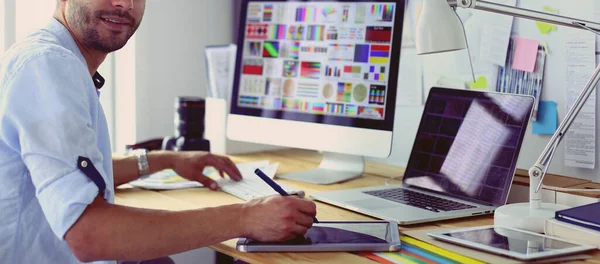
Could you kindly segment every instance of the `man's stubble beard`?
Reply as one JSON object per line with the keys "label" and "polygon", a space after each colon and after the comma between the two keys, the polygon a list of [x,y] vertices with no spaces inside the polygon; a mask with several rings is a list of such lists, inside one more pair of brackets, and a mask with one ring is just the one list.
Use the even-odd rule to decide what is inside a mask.
{"label": "man's stubble beard", "polygon": [[[105,53],[109,53],[121,49],[127,42],[137,29],[140,23],[136,24],[131,32],[127,32],[126,38],[121,40],[116,38],[110,39],[102,39],[98,31],[95,27],[101,23],[99,15],[100,11],[95,14],[92,13],[87,6],[83,5],[80,1],[71,1],[73,12],[69,12],[68,20],[75,24],[75,25],[83,34],[82,44],[88,48],[100,51]],[[111,13],[114,15],[118,15],[113,12]]]}

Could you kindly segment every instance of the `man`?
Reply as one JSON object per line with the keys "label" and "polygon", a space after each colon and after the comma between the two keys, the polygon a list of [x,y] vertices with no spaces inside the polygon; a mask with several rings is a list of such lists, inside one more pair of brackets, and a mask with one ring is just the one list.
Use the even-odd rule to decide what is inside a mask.
{"label": "man", "polygon": [[142,260],[151,259],[213,244],[236,237],[248,237],[259,240],[285,240],[305,233],[316,213],[315,203],[296,198],[278,197],[256,200],[241,204],[179,212],[171,212],[137,209],[114,205],[114,187],[136,179],[140,174],[171,168],[184,177],[197,181],[214,190],[218,188],[215,182],[200,174],[205,166],[213,166],[236,181],[241,179],[240,173],[228,158],[195,152],[154,152],[126,158],[112,159],[106,122],[98,97],[103,78],[95,72],[108,53],[122,48],[138,27],[143,17],[146,0],[59,0],[50,25],[10,48],[0,62],[0,263],[71,263],[112,260]]}

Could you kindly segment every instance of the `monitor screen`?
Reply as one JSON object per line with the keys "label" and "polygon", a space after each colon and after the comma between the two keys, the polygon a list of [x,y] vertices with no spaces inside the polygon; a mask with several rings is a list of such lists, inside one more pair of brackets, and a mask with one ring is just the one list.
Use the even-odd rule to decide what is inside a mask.
{"label": "monitor screen", "polygon": [[528,125],[534,100],[532,96],[463,90],[433,88],[427,100],[404,177],[404,182],[410,185],[447,194],[466,199],[496,205],[505,204],[515,171],[520,148]]}
{"label": "monitor screen", "polygon": [[250,116],[392,131],[397,83],[398,63],[404,8],[404,1],[244,1],[239,35],[236,71],[232,96],[231,113]]}

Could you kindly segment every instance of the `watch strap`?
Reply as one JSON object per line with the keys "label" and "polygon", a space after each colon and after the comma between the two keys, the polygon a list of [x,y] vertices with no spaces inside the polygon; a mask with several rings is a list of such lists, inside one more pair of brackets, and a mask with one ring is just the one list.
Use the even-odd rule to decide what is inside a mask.
{"label": "watch strap", "polygon": [[147,156],[148,151],[145,149],[134,149],[133,153],[137,160],[138,172],[138,174],[139,178],[143,178],[147,177],[150,173],[149,169],[149,165],[148,161]]}

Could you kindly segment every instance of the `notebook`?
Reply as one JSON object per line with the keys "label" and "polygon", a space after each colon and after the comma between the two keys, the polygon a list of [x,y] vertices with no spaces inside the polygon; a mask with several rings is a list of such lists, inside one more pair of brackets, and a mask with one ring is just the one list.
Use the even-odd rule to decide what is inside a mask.
{"label": "notebook", "polygon": [[577,242],[585,244],[594,245],[600,248],[600,231],[598,231],[580,226],[557,220],[558,219],[546,219],[545,224],[544,231],[546,235],[558,237],[563,239]]}
{"label": "notebook", "polygon": [[583,227],[592,229],[600,231],[600,202],[590,204],[576,207],[568,209],[562,210],[556,212],[555,217],[557,220],[576,225]]}

